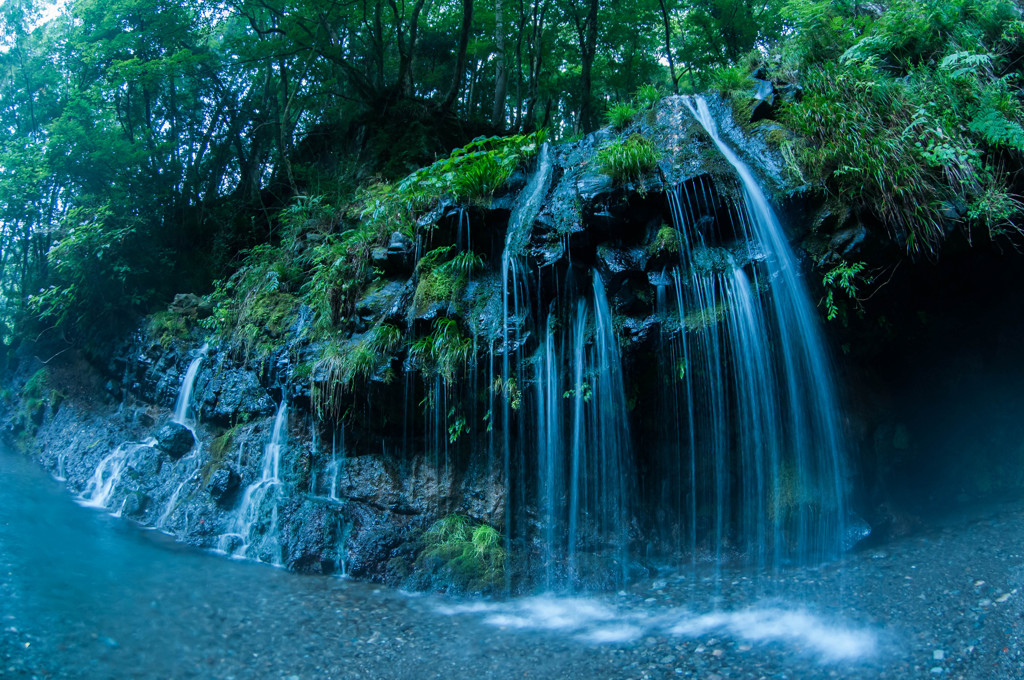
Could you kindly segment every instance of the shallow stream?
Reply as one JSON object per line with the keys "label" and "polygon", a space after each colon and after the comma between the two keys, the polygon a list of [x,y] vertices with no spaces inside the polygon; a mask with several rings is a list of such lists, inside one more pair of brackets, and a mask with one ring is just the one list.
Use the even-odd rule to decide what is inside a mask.
{"label": "shallow stream", "polygon": [[80,506],[33,462],[0,449],[0,678],[448,678],[584,678],[591,680],[630,678],[957,678],[1000,679],[1024,678],[1024,504],[1010,504],[964,512],[904,540],[852,554],[840,564],[768,575],[693,570],[675,571],[619,592],[596,596],[543,596],[505,601],[461,600],[403,593],[337,578],[295,576],[282,570],[198,551],[99,510]]}

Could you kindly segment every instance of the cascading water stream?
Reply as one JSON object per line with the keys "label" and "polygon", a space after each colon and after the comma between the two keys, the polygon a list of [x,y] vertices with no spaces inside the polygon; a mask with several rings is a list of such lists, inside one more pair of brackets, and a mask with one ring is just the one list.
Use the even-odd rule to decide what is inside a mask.
{"label": "cascading water stream", "polygon": [[578,299],[573,322],[561,330],[553,315],[549,317],[545,337],[535,359],[534,392],[536,400],[537,483],[545,584],[549,590],[559,585],[574,585],[580,578],[581,553],[593,553],[598,546],[611,551],[618,573],[608,574],[612,581],[625,581],[629,567],[627,546],[631,513],[632,450],[620,359],[610,306],[599,273],[591,271],[591,296]]}
{"label": "cascading water stream", "polygon": [[[843,444],[832,373],[818,321],[783,230],[750,170],[720,138],[705,99],[697,97],[683,101],[740,178],[744,203],[738,222],[763,258],[766,281],[733,264],[710,269],[693,261],[696,251],[705,247],[701,218],[711,199],[702,182],[697,193],[681,185],[670,197],[671,212],[682,243],[682,275],[675,278],[680,324],[686,402],[688,406],[689,442],[678,441],[689,450],[689,461],[679,464],[691,474],[691,545],[696,546],[698,506],[710,523],[710,547],[719,561],[730,540],[730,526],[749,558],[756,563],[813,562],[836,555],[841,548],[846,509]],[[770,292],[760,294],[766,283]]]}
{"label": "cascading water stream", "polygon": [[278,565],[282,563],[281,549],[277,526],[278,504],[278,491],[281,487],[280,470],[281,453],[285,445],[287,436],[287,403],[282,401],[277,411],[271,436],[265,445],[260,477],[247,487],[231,521],[229,531],[220,537],[217,548],[236,557],[256,559]]}
{"label": "cascading water stream", "polygon": [[187,370],[177,398],[174,412],[172,418],[173,422],[189,427],[193,419],[191,412],[191,400],[195,381],[198,375],[199,370],[208,350],[208,344],[204,343],[199,350],[197,355],[191,362]]}
{"label": "cascading water stream", "polygon": [[159,528],[165,528],[178,506],[181,493],[193,479],[199,462],[197,454],[198,439],[195,435],[195,417],[191,410],[194,387],[200,368],[209,348],[208,344],[204,343],[190,363],[179,390],[171,421],[187,428],[192,432],[196,442],[192,451],[181,460],[177,466],[180,480],[173,492],[166,502],[154,525]]}
{"label": "cascading water stream", "polygon": [[[553,169],[548,144],[544,143],[538,153],[536,169],[521,194],[520,199],[509,218],[502,258],[502,323],[500,331],[500,376],[492,385],[491,392],[500,392],[502,396],[500,407],[501,449],[503,453],[503,474],[507,498],[516,508],[525,506],[524,483],[513,484],[513,472],[525,468],[523,451],[514,452],[514,441],[522,443],[525,434],[520,423],[519,437],[513,437],[512,424],[517,392],[523,384],[522,323],[529,308],[529,290],[521,258],[522,252],[527,243],[532,225],[540,209],[541,203],[550,186]],[[505,516],[506,553],[510,553],[514,519],[513,513],[506,511]],[[493,372],[495,347],[491,344],[489,364]]]}

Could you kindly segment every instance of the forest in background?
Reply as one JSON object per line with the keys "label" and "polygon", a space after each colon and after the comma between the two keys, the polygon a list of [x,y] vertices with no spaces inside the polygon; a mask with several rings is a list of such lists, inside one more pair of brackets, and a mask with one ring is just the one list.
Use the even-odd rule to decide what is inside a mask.
{"label": "forest in background", "polygon": [[[8,0],[0,18],[0,335],[7,350],[23,336],[96,351],[148,313],[164,308],[176,292],[209,293],[216,309],[210,328],[235,337],[281,320],[266,281],[295,284],[288,302],[309,304],[325,332],[343,332],[346,289],[374,278],[368,254],[404,225],[414,225],[425,191],[479,200],[545,135],[552,140],[572,140],[608,123],[620,123],[663,95],[710,90],[724,92],[746,123],[757,76],[793,92],[763,125],[787,162],[792,191],[828,205],[829,230],[856,223],[893,243],[904,257],[935,258],[951,233],[1015,243],[1022,213],[1024,134],[1020,76],[1024,62],[1024,24],[1019,3],[1003,0],[902,0],[874,3],[804,0],[628,0],[624,2],[388,0],[236,0],[74,0],[52,17],[42,1]],[[855,294],[856,279],[876,263],[830,262],[825,274],[843,295]]]}

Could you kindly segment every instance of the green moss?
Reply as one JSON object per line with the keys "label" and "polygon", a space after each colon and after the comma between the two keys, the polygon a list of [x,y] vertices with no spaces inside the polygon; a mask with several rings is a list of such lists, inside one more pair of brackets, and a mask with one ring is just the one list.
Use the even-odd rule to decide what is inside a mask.
{"label": "green moss", "polygon": [[732,271],[734,267],[732,255],[729,250],[724,248],[712,247],[696,248],[692,254],[692,265],[694,270],[703,275],[728,273]]}
{"label": "green moss", "polygon": [[711,326],[722,322],[728,309],[728,304],[722,301],[709,308],[703,308],[689,313],[685,315],[683,322],[684,329],[688,332],[699,332],[705,330]]}
{"label": "green moss", "polygon": [[239,312],[239,316],[234,336],[241,344],[247,356],[263,357],[268,355],[277,347],[284,332],[295,322],[301,301],[294,295],[277,291],[270,291],[253,295],[245,300]]}
{"label": "green moss", "polygon": [[173,340],[186,340],[189,336],[189,328],[188,324],[181,314],[165,309],[150,316],[148,326],[148,334],[163,346],[168,346]]}
{"label": "green moss", "polygon": [[22,404],[24,409],[28,411],[33,411],[45,404],[44,395],[48,392],[49,374],[47,367],[44,367],[37,370],[26,382],[22,390]]}
{"label": "green moss", "polygon": [[444,301],[455,302],[465,290],[472,275],[484,267],[483,257],[468,250],[453,255],[454,246],[445,246],[429,252],[418,263],[419,279],[412,306],[413,315],[424,314],[435,303]]}
{"label": "green moss", "polygon": [[658,231],[654,239],[647,249],[650,255],[655,255],[668,254],[677,255],[682,251],[679,234],[675,227],[668,225],[663,225]]}
{"label": "green moss", "polygon": [[235,438],[240,426],[236,425],[223,433],[212,441],[209,448],[210,456],[200,472],[201,479],[204,486],[209,483],[210,479],[215,472],[222,467],[228,457],[235,449]]}
{"label": "green moss", "polygon": [[493,592],[504,588],[505,562],[506,554],[501,533],[486,524],[475,522],[466,516],[453,514],[436,521],[423,535],[424,548],[416,562],[417,569],[427,569],[435,572],[435,580],[446,581],[449,587],[464,592]]}
{"label": "green moss", "polygon": [[437,302],[454,300],[465,288],[465,281],[454,275],[448,270],[442,269],[435,269],[421,275],[414,296],[412,308],[413,315],[418,316],[428,311],[431,306]]}

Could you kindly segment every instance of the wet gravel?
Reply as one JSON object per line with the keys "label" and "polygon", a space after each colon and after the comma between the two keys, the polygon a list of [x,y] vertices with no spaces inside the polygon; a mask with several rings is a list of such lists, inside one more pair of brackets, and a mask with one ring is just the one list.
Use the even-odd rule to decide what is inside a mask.
{"label": "wet gravel", "polygon": [[951,678],[1024,679],[1024,502],[963,511],[911,537],[850,555],[841,563],[771,575],[697,569],[673,571],[620,592],[588,597],[548,596],[501,602],[412,595],[335,578],[303,577],[188,549],[157,533],[72,503],[57,484],[13,454],[0,453],[0,678],[220,678],[343,679],[504,678],[700,678],[704,680],[735,678]]}

